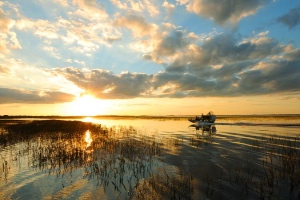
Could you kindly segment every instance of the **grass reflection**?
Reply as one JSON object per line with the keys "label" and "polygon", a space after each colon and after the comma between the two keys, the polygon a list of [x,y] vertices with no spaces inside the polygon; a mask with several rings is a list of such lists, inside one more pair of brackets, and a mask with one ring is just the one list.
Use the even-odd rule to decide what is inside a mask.
{"label": "grass reflection", "polygon": [[[205,128],[189,127],[192,133],[183,132],[180,134],[171,132],[163,133],[158,130],[150,134],[146,134],[132,126],[113,126],[109,128],[102,125],[85,122],[71,121],[45,120],[43,121],[25,121],[2,123],[0,138],[0,190],[9,186],[13,188],[18,176],[26,171],[24,166],[16,170],[15,164],[23,164],[32,171],[33,177],[41,177],[38,182],[47,186],[49,179],[53,179],[55,183],[60,182],[62,187],[55,185],[46,189],[45,195],[54,198],[59,197],[62,193],[82,198],[81,193],[88,191],[94,194],[100,188],[108,199],[254,199],[297,199],[300,194],[300,162],[299,155],[300,145],[299,134],[291,135],[264,135],[255,130],[255,125],[250,128],[228,126],[228,131],[224,131],[224,126],[218,124],[218,133],[213,125],[210,129]],[[22,196],[24,191],[22,187],[28,186],[28,182],[22,182],[17,184],[20,189],[12,190],[15,196]],[[0,199],[12,199],[4,192],[0,193]],[[37,176],[38,171],[50,176]],[[40,189],[36,185],[32,190]],[[45,196],[41,196],[37,199],[41,199]],[[283,129],[273,129],[278,131]]]}
{"label": "grass reflection", "polygon": [[[71,185],[82,178],[89,180],[94,180],[96,185],[103,188],[110,199],[123,197],[121,199],[132,198],[136,195],[136,190],[142,181],[153,176],[156,172],[158,166],[162,165],[158,158],[160,157],[162,150],[162,144],[156,142],[155,138],[139,135],[137,138],[137,131],[132,127],[117,127],[107,128],[100,125],[95,125],[90,123],[70,121],[59,121],[51,120],[49,121],[36,121],[23,123],[9,124],[4,128],[9,132],[6,134],[1,134],[1,144],[2,148],[16,144],[22,145],[21,149],[12,148],[13,154],[17,155],[17,160],[24,156],[28,158],[28,164],[30,168],[41,170],[51,176],[54,176],[63,180],[66,177],[70,177],[71,182],[66,183],[64,180],[61,187],[66,188],[72,188]],[[6,157],[3,161],[3,173],[8,168],[10,163]],[[6,173],[5,178],[9,180],[8,174]]]}

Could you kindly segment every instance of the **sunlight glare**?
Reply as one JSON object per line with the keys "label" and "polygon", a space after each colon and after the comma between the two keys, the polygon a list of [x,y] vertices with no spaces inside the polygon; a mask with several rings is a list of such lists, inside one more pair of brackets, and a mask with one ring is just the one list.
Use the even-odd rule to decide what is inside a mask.
{"label": "sunlight glare", "polygon": [[70,111],[72,115],[89,116],[93,116],[101,114],[103,114],[104,110],[104,102],[101,100],[97,99],[91,95],[84,95],[79,97],[75,100],[76,101],[71,102],[69,109],[69,113]]}
{"label": "sunlight glare", "polygon": [[87,143],[86,148],[88,148],[91,144],[93,140],[92,140],[90,131],[88,129],[85,134],[85,142]]}

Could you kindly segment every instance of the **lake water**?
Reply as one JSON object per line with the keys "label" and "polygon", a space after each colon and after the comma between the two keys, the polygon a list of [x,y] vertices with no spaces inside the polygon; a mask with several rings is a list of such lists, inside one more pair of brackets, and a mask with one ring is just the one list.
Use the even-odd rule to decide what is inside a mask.
{"label": "lake water", "polygon": [[[52,140],[39,137],[7,145],[0,146],[0,199],[147,199],[257,199],[261,198],[296,199],[300,198],[300,118],[273,118],[269,117],[249,118],[232,117],[220,119],[211,127],[197,127],[186,120],[166,119],[125,119],[80,118],[76,120],[99,124],[107,130],[105,138],[96,134],[92,130],[78,133],[74,139],[64,139],[61,134],[59,139]],[[64,153],[65,157],[57,158]]]}

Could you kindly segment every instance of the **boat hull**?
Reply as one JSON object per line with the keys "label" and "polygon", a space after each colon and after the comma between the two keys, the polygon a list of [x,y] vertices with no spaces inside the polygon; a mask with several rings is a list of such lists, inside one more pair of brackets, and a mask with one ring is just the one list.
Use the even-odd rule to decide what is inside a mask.
{"label": "boat hull", "polygon": [[200,121],[195,121],[194,123],[198,126],[206,126],[213,125],[216,123],[212,122]]}

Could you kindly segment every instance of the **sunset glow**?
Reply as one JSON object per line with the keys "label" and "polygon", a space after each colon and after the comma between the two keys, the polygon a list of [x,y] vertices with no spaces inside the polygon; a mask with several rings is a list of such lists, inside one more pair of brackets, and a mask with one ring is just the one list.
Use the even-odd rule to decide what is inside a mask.
{"label": "sunset glow", "polygon": [[87,116],[107,114],[136,115],[168,115],[197,114],[211,110],[219,114],[300,114],[300,35],[300,5],[298,1],[291,1],[287,4],[285,0],[267,1],[256,1],[234,0],[229,7],[227,1],[181,0],[162,1],[158,0],[109,0],[105,1],[93,0],[85,0],[25,1],[12,0],[0,2],[0,115],[83,115]]}
{"label": "sunset glow", "polygon": [[105,107],[107,106],[104,102],[98,99],[97,99],[91,95],[83,95],[77,98],[72,102],[67,105],[66,106],[70,115],[85,116],[91,116],[103,114],[106,114],[107,111]]}

